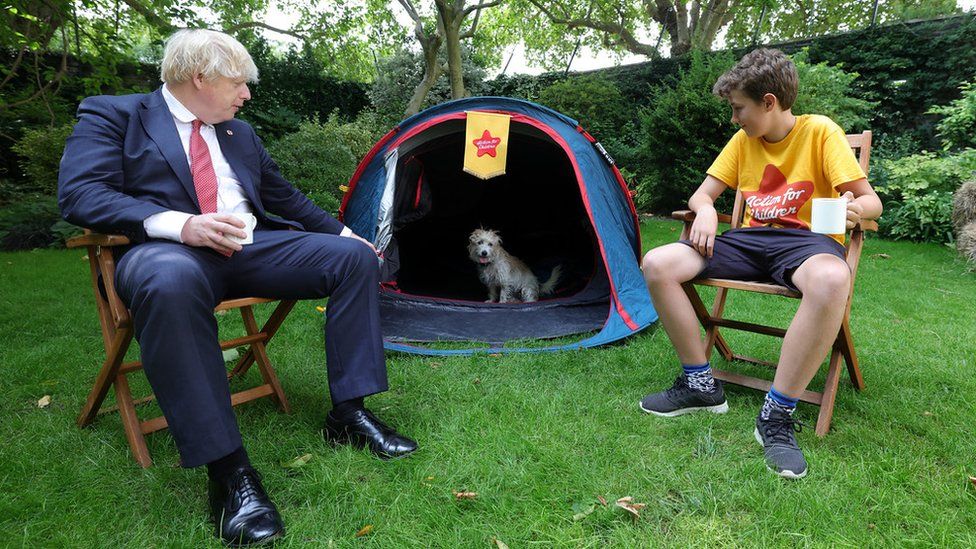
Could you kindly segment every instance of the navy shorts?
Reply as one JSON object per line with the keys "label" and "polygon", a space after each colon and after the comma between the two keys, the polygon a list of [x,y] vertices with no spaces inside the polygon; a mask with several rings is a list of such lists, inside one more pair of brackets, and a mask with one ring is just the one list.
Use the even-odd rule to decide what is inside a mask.
{"label": "navy shorts", "polygon": [[[807,259],[816,254],[831,254],[846,262],[844,246],[829,236],[802,229],[790,229],[767,227],[731,229],[716,237],[712,257],[706,260],[706,266],[697,277],[704,278],[722,278],[738,280],[774,282],[796,291],[800,291],[792,282],[792,274]],[[694,247],[688,240],[680,240],[684,244]]]}

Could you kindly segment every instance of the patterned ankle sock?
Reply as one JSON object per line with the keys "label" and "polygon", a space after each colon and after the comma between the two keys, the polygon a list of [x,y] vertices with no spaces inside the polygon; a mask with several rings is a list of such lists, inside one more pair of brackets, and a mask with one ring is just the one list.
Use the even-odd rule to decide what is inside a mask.
{"label": "patterned ankle sock", "polygon": [[713,392],[716,388],[715,382],[711,372],[710,363],[707,362],[699,365],[693,365],[681,364],[690,388],[702,392]]}
{"label": "patterned ankle sock", "polygon": [[792,416],[799,399],[791,398],[775,390],[775,388],[771,388],[767,394],[762,408],[760,413],[760,417],[765,420],[769,418],[769,415],[773,408],[777,408],[787,413]]}

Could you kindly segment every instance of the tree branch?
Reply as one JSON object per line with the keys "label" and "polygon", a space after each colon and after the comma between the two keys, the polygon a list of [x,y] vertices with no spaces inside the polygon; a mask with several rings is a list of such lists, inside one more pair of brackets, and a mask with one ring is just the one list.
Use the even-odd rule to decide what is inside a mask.
{"label": "tree branch", "polygon": [[502,4],[504,0],[491,0],[493,1],[484,2],[474,5],[468,7],[463,10],[463,17],[467,17],[471,12],[475,11],[479,11],[485,8],[492,7]]}
{"label": "tree branch", "polygon": [[175,31],[177,27],[157,14],[148,7],[144,5],[137,0],[122,0],[125,4],[138,13],[143,16],[144,19],[161,30],[169,32]]}
{"label": "tree branch", "polygon": [[659,54],[651,45],[642,43],[622,23],[611,23],[590,18],[565,18],[557,16],[541,4],[541,0],[529,0],[530,3],[542,11],[553,23],[564,25],[570,29],[587,28],[616,36],[620,39],[618,43],[630,52],[650,57],[655,57]]}
{"label": "tree branch", "polygon": [[290,30],[277,28],[262,22],[251,21],[241,23],[224,28],[223,31],[228,34],[232,34],[244,29],[257,27],[266,29],[275,32],[295,37],[303,41],[307,41],[309,39],[306,35],[296,32]]}

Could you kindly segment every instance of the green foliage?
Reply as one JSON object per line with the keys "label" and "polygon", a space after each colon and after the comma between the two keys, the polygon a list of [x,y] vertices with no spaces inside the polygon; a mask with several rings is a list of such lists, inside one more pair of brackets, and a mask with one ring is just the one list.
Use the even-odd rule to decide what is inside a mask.
{"label": "green foliage", "polygon": [[[424,73],[424,63],[422,54],[405,49],[401,49],[392,55],[380,60],[377,77],[369,89],[368,94],[374,108],[380,119],[390,126],[395,125],[404,118],[404,114],[416,87],[422,80]],[[479,57],[471,55],[471,49],[465,46],[462,58],[463,77],[465,89],[470,96],[483,95],[487,90],[485,83],[486,72],[484,67],[477,64]],[[451,99],[450,84],[446,73],[443,73],[428,93],[421,110]],[[446,51],[442,47],[440,54],[441,63],[446,67]]]}
{"label": "green foliage", "polygon": [[938,156],[934,153],[926,152],[891,160],[880,160],[884,175],[883,181],[875,181],[875,187],[885,204],[885,211],[880,222],[881,234],[894,239],[906,239],[918,241],[952,242],[952,194],[962,183],[976,174],[976,149],[967,149],[955,155]]}
{"label": "green foliage", "polygon": [[970,147],[976,147],[976,81],[963,84],[960,88],[962,93],[960,98],[955,100],[946,106],[937,106],[930,109],[927,113],[934,114],[940,114],[945,117],[937,124],[938,136],[943,140],[944,148],[948,150]]}
{"label": "green foliage", "polygon": [[338,210],[343,193],[339,187],[347,184],[360,160],[373,145],[376,135],[375,129],[364,119],[349,123],[342,123],[336,115],[332,115],[324,123],[306,122],[301,124],[298,131],[284,136],[268,145],[268,152],[278,165],[284,177],[291,182],[322,208],[334,213]]}
{"label": "green foliage", "polygon": [[64,238],[78,232],[77,228],[61,220],[60,212],[55,199],[51,197],[36,197],[0,207],[0,250],[25,250],[43,247],[63,247]]}
{"label": "green foliage", "polygon": [[828,116],[850,134],[868,129],[869,117],[878,104],[853,96],[853,84],[859,76],[857,72],[844,72],[841,65],[831,66],[825,62],[809,63],[807,50],[803,50],[791,56],[797,68],[799,80],[799,93],[793,108],[794,114],[818,114]]}
{"label": "green foliage", "polygon": [[265,139],[275,139],[298,130],[300,123],[307,120],[325,122],[332,113],[337,113],[343,120],[351,120],[369,104],[365,86],[354,82],[343,82],[327,74],[327,66],[310,49],[298,50],[293,48],[281,54],[272,50],[269,44],[262,40],[256,40],[248,47],[259,70],[260,81],[252,87],[252,97],[239,116],[253,125],[258,133]]}
{"label": "green foliage", "polygon": [[950,243],[953,238],[953,228],[951,220],[952,206],[952,194],[942,191],[933,191],[926,194],[912,196],[901,202],[893,203],[887,206],[880,226],[880,232],[882,236],[896,240],[902,239],[923,242]]}
{"label": "green foliage", "polygon": [[966,179],[971,178],[976,170],[976,149],[966,149],[958,154],[943,156],[939,156],[931,152],[925,152],[892,160],[884,160],[880,163],[885,166],[887,175],[885,182],[875,184],[877,190],[883,198],[895,200],[906,200],[934,191],[952,194]]}
{"label": "green foliage", "polygon": [[621,128],[630,119],[630,110],[624,98],[613,81],[601,76],[588,75],[559,81],[542,90],[538,97],[540,103],[576,119],[580,125],[598,139],[619,132]]}
{"label": "green foliage", "polygon": [[973,80],[976,75],[976,31],[976,18],[969,15],[948,19],[882,27],[814,39],[809,42],[809,57],[812,62],[826,61],[856,71],[860,76],[853,84],[855,96],[878,103],[869,124],[873,132],[886,134],[912,134],[922,147],[931,150],[941,146],[934,134],[934,119],[926,113],[932,105],[944,105],[959,97],[959,83]]}
{"label": "green foliage", "polygon": [[40,127],[26,130],[20,140],[11,148],[20,158],[19,163],[23,172],[24,178],[21,190],[25,192],[38,192],[48,195],[56,194],[60,161],[64,150],[66,140],[73,130],[73,122],[53,127]]}
{"label": "green foliage", "polygon": [[696,51],[692,53],[690,67],[680,70],[672,85],[660,85],[651,90],[648,105],[640,111],[640,164],[636,167],[643,172],[638,181],[636,201],[639,210],[665,212],[681,207],[704,178],[705,171],[734,131],[727,106],[711,93],[712,86],[719,76],[733,65],[735,61],[731,54],[706,55]]}

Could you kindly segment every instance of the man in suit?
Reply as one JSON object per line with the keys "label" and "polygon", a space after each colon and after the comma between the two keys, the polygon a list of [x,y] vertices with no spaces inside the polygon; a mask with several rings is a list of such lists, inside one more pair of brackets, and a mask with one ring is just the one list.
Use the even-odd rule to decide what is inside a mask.
{"label": "man in suit", "polygon": [[[78,123],[66,145],[59,176],[59,203],[65,219],[80,226],[125,235],[134,243],[117,261],[116,286],[133,317],[145,371],[179,449],[184,467],[208,466],[210,506],[220,537],[230,544],[258,544],[283,536],[283,522],[247,458],[231,403],[213,309],[224,298],[243,296],[298,299],[329,297],[325,331],[327,370],[333,408],[325,418],[325,438],[367,448],[384,459],[413,453],[417,444],[385,424],[363,407],[363,397],[388,389],[378,310],[378,261],[374,247],[306,198],[282,177],[250,125],[233,118],[250,96],[247,83],[257,80],[257,69],[244,47],[229,35],[207,30],[182,30],[167,40],[161,72],[163,86],[151,94],[87,97],[78,108]],[[246,226],[234,213],[252,213],[258,221],[251,244],[240,244]]]}

